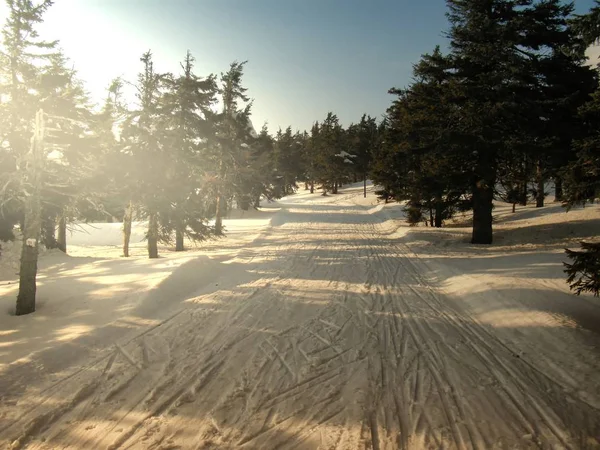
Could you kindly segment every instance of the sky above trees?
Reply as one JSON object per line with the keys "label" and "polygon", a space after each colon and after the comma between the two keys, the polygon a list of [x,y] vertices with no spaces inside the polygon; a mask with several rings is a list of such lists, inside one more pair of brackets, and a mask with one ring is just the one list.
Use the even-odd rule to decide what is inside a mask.
{"label": "sky above trees", "polygon": [[[153,50],[158,71],[177,71],[187,49],[195,55],[199,75],[224,71],[232,60],[248,60],[246,80],[249,95],[256,99],[253,109],[253,121],[258,129],[267,120],[271,131],[291,125],[300,129],[309,129],[314,117],[322,117],[330,110],[338,111],[341,123],[347,125],[364,112],[379,118],[389,104],[390,98],[386,91],[392,86],[403,87],[410,83],[413,63],[437,45],[446,46],[445,32],[448,28],[445,2],[438,0],[407,1],[387,0],[314,0],[292,1],[268,0],[204,0],[200,1],[180,0],[58,0],[47,13],[41,31],[42,37],[59,40],[67,56],[72,59],[93,100],[100,101],[110,80],[119,75],[132,82],[139,67],[139,57],[149,49]],[[592,0],[575,0],[576,11],[583,14],[592,6]]]}

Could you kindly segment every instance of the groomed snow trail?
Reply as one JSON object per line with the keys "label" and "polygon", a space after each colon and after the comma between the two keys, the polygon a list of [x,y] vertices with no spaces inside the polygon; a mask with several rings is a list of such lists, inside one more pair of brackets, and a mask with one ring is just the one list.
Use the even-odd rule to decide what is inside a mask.
{"label": "groomed snow trail", "polygon": [[183,309],[126,340],[108,340],[103,350],[24,391],[27,372],[3,393],[0,444],[17,448],[46,449],[219,449],[236,448],[261,449],[395,449],[594,448],[600,424],[600,411],[502,341],[491,327],[477,323],[454,299],[443,295],[430,276],[430,268],[399,239],[390,239],[382,226],[385,217],[373,208],[352,203],[356,192],[326,199],[286,204],[256,241],[220,264],[232,266],[223,272],[220,289],[192,298]]}

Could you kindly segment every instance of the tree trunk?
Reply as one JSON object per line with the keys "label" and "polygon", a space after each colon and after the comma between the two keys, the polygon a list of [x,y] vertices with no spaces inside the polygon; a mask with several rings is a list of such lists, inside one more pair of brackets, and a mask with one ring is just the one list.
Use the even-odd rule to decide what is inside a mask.
{"label": "tree trunk", "polygon": [[222,202],[223,204],[222,196],[219,194],[217,197],[216,203],[215,222],[215,234],[217,235],[221,235],[222,233]]}
{"label": "tree trunk", "polygon": [[[491,244],[493,239],[492,232],[492,219],[493,197],[493,181],[489,181],[481,180],[473,187],[473,217],[472,244]],[[494,178],[490,177],[491,180]]]}
{"label": "tree trunk", "polygon": [[255,198],[253,203],[254,207],[255,208],[259,208],[260,206],[260,195],[257,195]]}
{"label": "tree trunk", "polygon": [[434,222],[433,209],[431,208],[429,208],[429,223],[431,227],[434,227]]}
{"label": "tree trunk", "polygon": [[544,183],[542,163],[541,160],[538,160],[536,170],[536,181],[537,185],[536,202],[536,207],[544,207],[544,199],[545,195],[544,190]]}
{"label": "tree trunk", "polygon": [[554,180],[555,182],[555,202],[562,202],[563,198],[563,185],[562,178],[559,176],[555,176]]}
{"label": "tree trunk", "polygon": [[54,216],[50,217],[45,217],[42,221],[42,239],[44,246],[48,249],[59,248],[56,239],[56,220]]}
{"label": "tree trunk", "polygon": [[310,186],[310,193],[313,194],[314,192],[314,181],[311,181]]}
{"label": "tree trunk", "polygon": [[148,250],[148,255],[150,259],[158,258],[158,217],[156,212],[152,212],[149,214],[148,231],[147,236],[148,244],[147,242]]}
{"label": "tree trunk", "polygon": [[133,210],[133,205],[131,201],[126,208],[123,219],[123,257],[129,257],[129,247],[131,235],[132,226]]}
{"label": "tree trunk", "polygon": [[365,199],[367,196],[367,176],[365,173],[363,180],[363,195]]}
{"label": "tree trunk", "polygon": [[528,192],[527,187],[527,183],[526,181],[521,184],[520,183],[521,195],[521,201],[518,203],[522,206],[527,206]]}
{"label": "tree trunk", "polygon": [[337,194],[338,192],[338,185],[337,181],[334,181],[333,188],[332,194],[333,192],[333,194]]}
{"label": "tree trunk", "polygon": [[31,194],[25,197],[24,212],[24,226],[22,230],[23,239],[20,268],[19,290],[16,303],[16,316],[23,315],[34,312],[36,308],[36,283],[39,241],[41,229],[41,201],[40,197],[41,183],[41,168],[43,153],[44,126],[43,111],[39,110],[36,115],[35,131],[31,141],[31,149],[27,156],[28,161],[25,167],[26,172],[23,177],[31,183]]}
{"label": "tree trunk", "polygon": [[434,224],[436,228],[440,228],[443,226],[442,225],[443,203],[441,199],[437,198],[435,204],[435,224]]}
{"label": "tree trunk", "polygon": [[305,190],[309,190],[308,182],[303,183],[305,184]]}
{"label": "tree trunk", "polygon": [[515,213],[516,211],[516,203],[513,203],[512,206],[512,213]]}
{"label": "tree trunk", "polygon": [[179,223],[176,227],[176,239],[175,237],[176,242],[175,251],[183,251],[185,250],[184,241],[184,233],[185,229],[184,225]]}
{"label": "tree trunk", "polygon": [[58,249],[67,254],[67,248],[66,225],[66,218],[64,214],[59,217],[58,226],[58,234],[57,243]]}

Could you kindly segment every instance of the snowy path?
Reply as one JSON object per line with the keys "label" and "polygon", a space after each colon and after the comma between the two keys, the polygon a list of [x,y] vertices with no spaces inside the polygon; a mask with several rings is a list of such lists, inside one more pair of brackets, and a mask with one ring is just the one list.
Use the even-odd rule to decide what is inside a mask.
{"label": "snowy path", "polygon": [[[177,267],[163,283],[180,283],[218,284],[218,288],[191,296],[184,308],[161,310],[159,298],[138,308],[139,318],[162,320],[125,337],[114,327],[107,332],[97,331],[94,353],[85,348],[52,376],[34,361],[1,374],[0,444],[36,449],[137,448],[141,449],[270,448],[342,449],[449,448],[596,448],[594,436],[600,434],[600,414],[595,392],[560,371],[575,363],[581,380],[599,374],[598,337],[541,323],[526,330],[527,342],[520,348],[519,328],[500,330],[477,321],[455,298],[445,294],[431,275],[435,270],[412,252],[398,231],[391,240],[384,216],[371,206],[355,203],[357,192],[324,199],[288,202],[254,242],[213,263],[220,266],[209,280],[195,270],[216,270],[212,265],[191,262]],[[541,359],[520,353],[538,344],[547,351]],[[565,347],[565,339],[573,346],[568,354],[554,351]]]}

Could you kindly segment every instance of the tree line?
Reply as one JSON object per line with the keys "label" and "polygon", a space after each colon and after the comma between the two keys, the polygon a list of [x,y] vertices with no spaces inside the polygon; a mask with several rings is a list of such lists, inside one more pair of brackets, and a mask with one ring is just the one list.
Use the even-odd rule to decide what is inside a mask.
{"label": "tree line", "polygon": [[[224,234],[223,219],[229,209],[259,207],[262,199],[275,199],[293,193],[300,185],[314,193],[335,194],[343,184],[371,178],[378,186],[381,199],[406,202],[408,221],[440,227],[458,211],[473,210],[473,244],[491,244],[493,200],[499,198],[518,206],[533,198],[538,206],[544,206],[546,180],[554,181],[557,197],[568,207],[595,199],[599,191],[600,101],[597,70],[585,65],[585,49],[598,38],[598,4],[585,16],[573,16],[573,6],[557,0],[448,0],[449,50],[444,54],[438,46],[414,65],[414,81],[406,88],[389,90],[394,99],[380,122],[367,115],[345,128],[332,111],[307,130],[281,129],[271,136],[266,125],[257,133],[251,121],[252,101],[243,82],[245,62],[233,62],[223,74],[197,75],[195,58],[187,51],[176,74],[159,70],[150,51],[142,54],[137,80],[112,79],[100,109],[93,107],[77,74],[55,41],[42,40],[36,30],[53,1],[6,0],[9,13],[3,28],[0,50],[0,184],[2,191],[0,215],[0,240],[13,239],[17,223],[23,239],[17,315],[35,310],[35,280],[39,245],[67,250],[67,227],[74,222],[118,220],[123,222],[123,256],[128,256],[133,220],[147,220],[146,242],[149,258],[158,258],[158,243],[174,244],[179,252],[187,240],[198,241]],[[126,91],[135,92],[135,102],[127,101]]]}
{"label": "tree line", "polygon": [[445,53],[438,47],[414,64],[413,83],[406,88],[389,90],[395,98],[386,115],[382,143],[374,155],[373,180],[383,187],[380,195],[407,202],[409,222],[416,223],[426,220],[433,226],[439,227],[457,212],[471,210],[473,214],[472,244],[491,244],[493,239],[492,220],[493,199],[500,199],[518,206],[532,199],[539,208],[544,205],[547,181],[553,181],[557,200],[570,206],[592,200],[598,195],[599,143],[598,115],[600,111],[597,68],[586,65],[585,49],[598,38],[598,5],[586,16],[574,16],[573,5],[557,0],[448,0],[449,46]]}
{"label": "tree line", "polygon": [[[406,202],[407,219],[412,225],[423,221],[438,228],[459,211],[473,211],[471,243],[491,244],[493,240],[493,203],[496,198],[515,205],[525,205],[532,199],[537,207],[544,207],[547,182],[553,181],[556,199],[567,208],[595,201],[600,194],[600,94],[597,62],[588,65],[585,53],[587,47],[600,41],[600,0],[586,15],[574,15],[574,4],[556,0],[447,0],[449,22],[448,49],[444,54],[438,46],[414,64],[413,81],[407,88],[389,90],[395,98],[385,115],[379,146],[375,147],[371,172],[373,181],[381,187],[379,194],[382,198]],[[587,291],[600,295],[600,243],[585,242],[580,251],[566,250],[573,263],[565,263],[568,283],[577,294]]]}
{"label": "tree line", "polygon": [[[198,241],[224,234],[223,218],[233,205],[244,210],[259,206],[262,199],[278,198],[295,192],[299,183],[308,189],[336,193],[341,183],[366,179],[377,126],[373,118],[365,116],[356,124],[344,129],[335,114],[330,113],[308,131],[294,131],[289,127],[271,136],[266,125],[257,134],[251,121],[252,102],[243,83],[245,62],[234,62],[222,74],[197,75],[195,58],[188,50],[177,73],[162,72],[158,67],[150,50],[141,56],[137,80],[114,79],[109,85],[104,102],[99,109],[90,103],[83,84],[56,42],[45,41],[35,31],[53,1],[6,0],[8,13],[0,49],[0,178],[2,189],[2,207],[0,211],[0,241],[14,239],[17,223],[23,240],[17,315],[35,311],[37,260],[40,245],[67,251],[67,227],[74,222],[123,220],[123,255],[128,257],[133,220],[147,221],[146,241],[149,259],[158,257],[158,243],[174,244],[177,251],[184,250],[185,240]],[[135,102],[125,100],[127,90],[134,92]]]}

